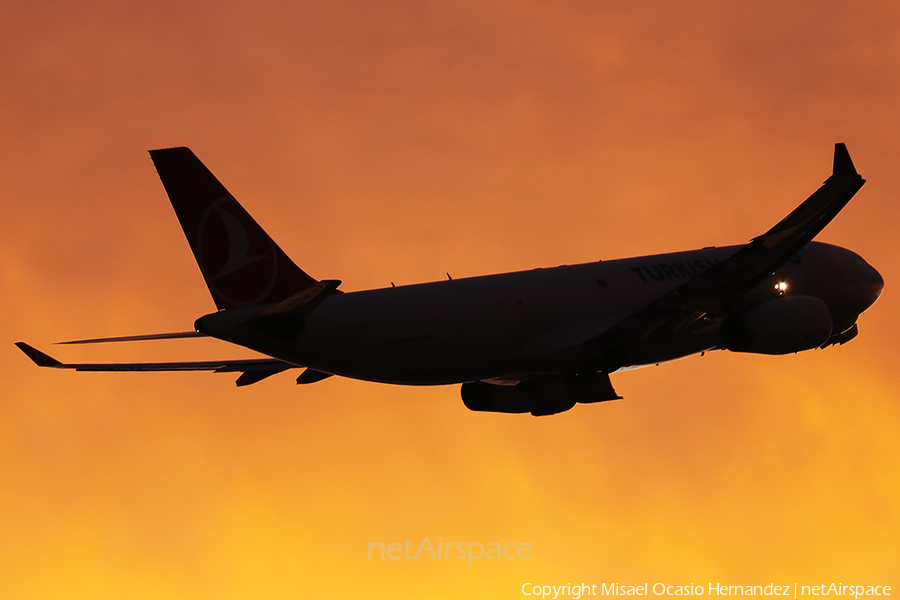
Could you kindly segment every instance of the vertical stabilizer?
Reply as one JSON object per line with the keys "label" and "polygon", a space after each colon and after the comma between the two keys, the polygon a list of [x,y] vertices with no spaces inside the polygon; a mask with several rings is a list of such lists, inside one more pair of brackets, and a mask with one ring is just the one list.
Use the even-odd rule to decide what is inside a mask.
{"label": "vertical stabilizer", "polygon": [[151,150],[150,154],[216,305],[220,309],[249,305],[281,302],[318,282],[296,266],[193,153],[185,147]]}

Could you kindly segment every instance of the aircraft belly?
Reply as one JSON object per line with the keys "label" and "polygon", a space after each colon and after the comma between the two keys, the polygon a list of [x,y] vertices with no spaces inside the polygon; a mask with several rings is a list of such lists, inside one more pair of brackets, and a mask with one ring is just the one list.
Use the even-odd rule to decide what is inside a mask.
{"label": "aircraft belly", "polygon": [[516,342],[521,335],[517,329],[498,327],[468,331],[443,327],[416,327],[405,330],[386,331],[381,328],[373,328],[369,331],[351,331],[336,335],[333,328],[324,323],[319,326],[313,326],[297,345],[296,354],[298,361],[317,369],[349,377],[390,383],[429,384],[455,383],[489,377],[505,371],[514,364]]}

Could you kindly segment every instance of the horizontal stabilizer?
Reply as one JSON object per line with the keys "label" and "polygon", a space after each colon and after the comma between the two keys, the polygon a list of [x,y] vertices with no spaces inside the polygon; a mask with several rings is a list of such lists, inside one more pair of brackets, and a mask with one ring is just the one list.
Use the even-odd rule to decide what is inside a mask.
{"label": "horizontal stabilizer", "polygon": [[332,294],[341,292],[337,291],[337,287],[341,284],[341,280],[322,280],[289,298],[269,308],[248,320],[246,324],[271,334],[279,339],[288,340],[298,337],[304,326],[305,317],[313,310],[327,297]]}
{"label": "horizontal stabilizer", "polygon": [[64,345],[87,344],[114,342],[137,341],[176,339],[202,337],[209,337],[207,334],[196,331],[188,331],[184,332],[180,332],[126,336],[98,338],[60,342],[54,343],[57,345]]}

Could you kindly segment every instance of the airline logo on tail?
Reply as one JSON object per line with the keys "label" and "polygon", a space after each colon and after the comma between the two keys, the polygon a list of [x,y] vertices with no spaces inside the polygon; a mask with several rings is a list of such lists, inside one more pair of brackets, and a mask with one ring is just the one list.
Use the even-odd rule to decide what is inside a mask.
{"label": "airline logo on tail", "polygon": [[197,261],[205,279],[212,292],[233,305],[255,304],[263,302],[273,289],[277,280],[278,264],[274,242],[268,236],[252,235],[248,233],[259,227],[253,222],[246,223],[249,217],[232,196],[226,194],[211,203],[201,217],[196,237]]}

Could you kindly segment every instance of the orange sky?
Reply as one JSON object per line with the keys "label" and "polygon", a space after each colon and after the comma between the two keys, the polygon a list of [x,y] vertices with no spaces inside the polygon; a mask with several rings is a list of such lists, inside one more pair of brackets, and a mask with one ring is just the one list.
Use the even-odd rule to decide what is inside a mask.
{"label": "orange sky", "polygon": [[[900,586],[900,376],[897,371],[900,185],[900,9],[890,2],[719,3],[479,2],[261,2],[0,3],[0,193],[0,328],[3,399],[0,403],[0,598],[518,598],[523,583],[856,583]],[[834,141],[844,141],[868,184],[818,239],[854,249],[879,269],[887,282],[884,296],[860,321],[860,336],[847,346],[786,357],[714,354],[612,377],[623,400],[543,418],[469,413],[456,387],[402,388],[336,379],[299,389],[287,374],[238,390],[232,376],[204,374],[93,374],[37,370],[12,344],[23,339],[68,360],[167,360],[248,355],[215,341],[198,340],[106,347],[51,347],[60,339],[187,329],[199,315],[215,310],[145,150],[189,145],[299,265],[316,278],[340,278],[348,290],[587,261],[748,241],[788,213],[828,176]],[[531,543],[531,561],[368,561],[368,543],[423,539]]]}

